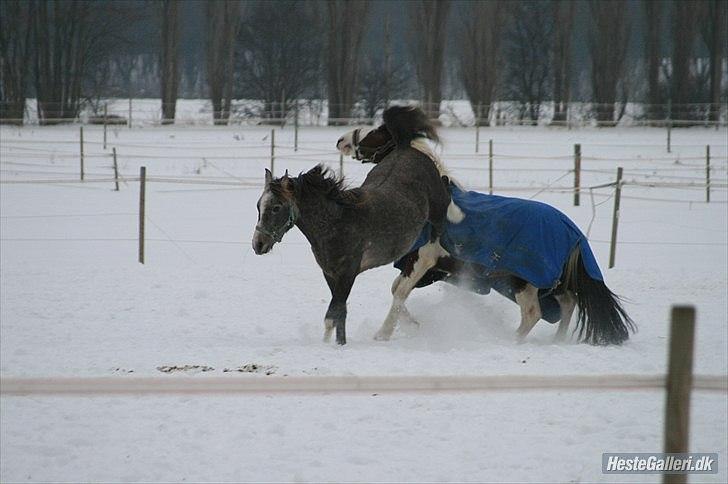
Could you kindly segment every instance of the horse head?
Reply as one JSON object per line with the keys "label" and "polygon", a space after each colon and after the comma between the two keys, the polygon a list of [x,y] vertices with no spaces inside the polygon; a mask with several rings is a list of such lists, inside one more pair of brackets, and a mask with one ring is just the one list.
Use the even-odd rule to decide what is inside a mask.
{"label": "horse head", "polygon": [[293,179],[289,177],[287,172],[283,177],[275,179],[270,171],[265,169],[265,185],[264,190],[257,203],[258,217],[252,241],[253,250],[258,255],[269,253],[274,244],[281,241],[286,232],[295,225],[296,217],[296,208],[293,193]]}
{"label": "horse head", "polygon": [[377,163],[395,147],[391,135],[385,126],[382,125],[377,128],[368,127],[358,128],[344,134],[337,142],[336,146],[339,151],[346,156],[350,156],[365,163]]}

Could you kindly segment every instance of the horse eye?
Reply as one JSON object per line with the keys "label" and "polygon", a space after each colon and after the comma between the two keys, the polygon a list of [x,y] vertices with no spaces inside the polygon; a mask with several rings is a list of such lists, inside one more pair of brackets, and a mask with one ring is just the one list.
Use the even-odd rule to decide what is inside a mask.
{"label": "horse eye", "polygon": [[278,213],[280,211],[281,207],[280,205],[277,205],[273,207],[272,210],[273,213]]}

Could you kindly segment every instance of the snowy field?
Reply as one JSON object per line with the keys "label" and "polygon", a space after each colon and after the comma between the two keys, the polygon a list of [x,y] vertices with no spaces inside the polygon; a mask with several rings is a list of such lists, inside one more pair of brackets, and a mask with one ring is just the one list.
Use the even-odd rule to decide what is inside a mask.
{"label": "snowy field", "polygon": [[[408,305],[421,327],[401,327],[388,343],[371,339],[389,308],[393,267],[382,267],[360,275],[349,298],[348,345],[341,347],[320,341],[329,292],[303,235],[295,228],[268,256],[255,256],[250,245],[265,166],[270,166],[270,127],[158,127],[109,129],[107,150],[103,150],[101,126],[84,126],[86,182],[79,183],[79,127],[0,128],[0,373],[1,377],[157,376],[202,379],[214,376],[234,379],[316,375],[558,375],[663,374],[666,370],[669,310],[672,304],[688,303],[697,306],[696,374],[728,375],[728,170],[726,129],[673,129],[671,154],[666,151],[664,129],[607,129],[481,128],[477,155],[474,128],[443,128],[443,158],[455,177],[469,189],[488,190],[488,139],[493,139],[495,193],[545,201],[567,213],[588,235],[609,287],[622,296],[640,331],[621,347],[594,347],[576,343],[552,344],[555,327],[540,321],[524,345],[515,344],[518,306],[498,295],[480,296],[440,283],[413,292]],[[0,481],[387,481],[658,482],[661,475],[602,475],[602,452],[654,452],[662,450],[664,392],[652,391],[580,391],[264,395],[245,396],[1,397],[0,402]],[[722,393],[695,392],[692,399],[691,451],[719,453],[719,475],[691,476],[691,482],[728,482],[728,397]],[[301,128],[297,153],[293,149],[293,129],[276,129],[276,173],[297,173],[323,161],[338,171],[340,158],[333,148],[342,128]],[[582,188],[614,182],[618,165],[625,168],[616,267],[607,271],[614,188],[583,189],[580,207],[573,206],[573,144],[582,144]],[[139,166],[147,166],[146,265],[137,263]],[[346,159],[343,169],[352,184],[360,184],[370,166]],[[711,203],[705,203],[705,145],[711,145]],[[116,147],[122,187],[114,192],[111,147]],[[164,375],[158,367],[191,367]]]}

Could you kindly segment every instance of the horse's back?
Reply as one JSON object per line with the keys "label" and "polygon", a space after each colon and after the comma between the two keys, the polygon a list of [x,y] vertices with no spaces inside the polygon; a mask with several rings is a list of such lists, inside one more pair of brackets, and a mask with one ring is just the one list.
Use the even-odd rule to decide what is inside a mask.
{"label": "horse's back", "polygon": [[440,177],[437,167],[429,157],[421,152],[410,147],[400,147],[393,151],[370,171],[361,187],[363,190],[373,192],[380,196],[390,196],[394,194],[419,203],[423,199],[430,201],[434,199],[445,203],[445,208],[449,202],[449,194]]}

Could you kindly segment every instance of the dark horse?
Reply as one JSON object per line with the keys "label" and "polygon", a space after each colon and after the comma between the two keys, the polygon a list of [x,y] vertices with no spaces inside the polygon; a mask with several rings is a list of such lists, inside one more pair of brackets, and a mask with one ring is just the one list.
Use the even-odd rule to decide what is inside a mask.
{"label": "dark horse", "polygon": [[[411,251],[394,265],[402,270],[391,288],[399,317],[414,321],[403,304],[412,288],[426,286],[440,280],[469,288],[477,293],[486,294],[493,289],[517,303],[521,310],[521,322],[517,332],[518,339],[522,341],[541,318],[559,325],[555,340],[564,340],[574,310],[578,304],[577,328],[581,340],[593,344],[619,344],[629,338],[629,330],[634,330],[634,324],[622,307],[617,296],[605,285],[585,237],[569,219],[555,208],[536,202],[463,192],[455,183],[450,190],[462,199],[454,197],[449,208],[446,227],[434,266],[417,263],[422,257],[429,258],[432,248],[426,245]],[[518,252],[523,246],[529,244],[531,233],[556,240],[569,240],[569,244],[562,248],[556,272],[546,286],[542,283],[538,287],[522,277],[505,270],[505,263],[494,262],[487,267],[470,257],[453,256],[446,250],[471,241],[458,238],[458,234],[469,233],[484,226],[491,229],[512,228],[515,240],[508,242],[507,248],[516,250],[510,254],[504,252],[497,236],[483,234],[474,236],[475,252],[491,254],[494,260],[504,257],[523,265],[534,266],[542,265],[549,255],[545,252]],[[337,148],[343,153],[364,162],[379,163],[386,159],[394,144],[388,130],[380,128],[361,128],[348,132],[337,141]],[[411,144],[431,157],[443,176],[447,173],[434,152],[424,145]],[[485,217],[472,208],[476,199],[483,206],[492,206]],[[381,339],[387,339],[394,329],[394,324],[382,328],[377,336]],[[463,230],[459,225],[467,216],[481,219]],[[523,222],[510,220],[512,213],[523,218]],[[509,210],[508,214],[501,212],[500,207]],[[483,222],[483,218],[492,219],[491,223]],[[460,207],[472,207],[464,212]],[[504,239],[512,237],[509,231]]]}
{"label": "dark horse", "polygon": [[[328,341],[335,326],[337,344],[345,344],[346,303],[356,276],[366,270],[394,262],[406,254],[428,222],[433,228],[429,252],[436,253],[438,235],[442,230],[450,201],[450,195],[434,163],[424,154],[410,147],[411,140],[423,127],[411,124],[412,117],[411,108],[394,107],[385,112],[385,123],[393,136],[395,146],[386,158],[372,169],[360,187],[349,189],[325,168],[319,165],[296,177],[273,178],[271,172],[266,170],[264,191],[258,202],[258,220],[252,242],[255,254],[265,254],[295,225],[307,238],[332,294],[332,299],[325,317],[324,341]],[[396,319],[396,310],[391,310],[387,320]],[[429,257],[429,266],[434,265],[434,257]]]}

